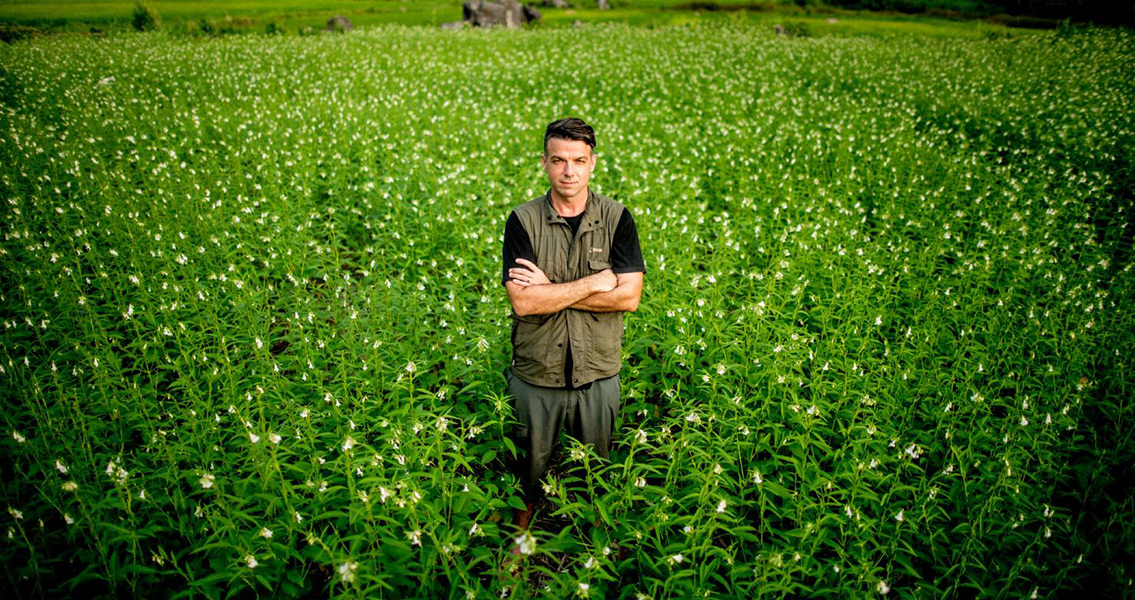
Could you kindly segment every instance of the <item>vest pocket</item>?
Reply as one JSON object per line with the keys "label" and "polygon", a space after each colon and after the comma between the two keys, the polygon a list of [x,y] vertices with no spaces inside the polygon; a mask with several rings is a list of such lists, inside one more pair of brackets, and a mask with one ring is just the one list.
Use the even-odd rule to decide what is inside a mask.
{"label": "vest pocket", "polygon": [[545,314],[531,314],[524,316],[516,315],[514,325],[512,329],[512,346],[515,351],[516,357],[543,363],[548,353],[548,336],[546,331],[541,332],[540,328],[553,315]]}
{"label": "vest pocket", "polygon": [[591,271],[596,272],[613,267],[612,264],[607,257],[588,258],[588,265]]}
{"label": "vest pocket", "polygon": [[622,313],[617,312],[608,313],[590,313],[590,318],[586,320],[589,326],[589,339],[592,345],[589,355],[589,367],[600,373],[609,373],[618,370],[621,363],[621,348],[623,333]]}
{"label": "vest pocket", "polygon": [[514,315],[514,324],[512,332],[512,341],[514,350],[515,366],[525,373],[533,373],[535,368],[547,363],[549,347],[551,343],[551,337],[548,331],[540,331],[542,327],[554,315],[530,315],[524,316]]}

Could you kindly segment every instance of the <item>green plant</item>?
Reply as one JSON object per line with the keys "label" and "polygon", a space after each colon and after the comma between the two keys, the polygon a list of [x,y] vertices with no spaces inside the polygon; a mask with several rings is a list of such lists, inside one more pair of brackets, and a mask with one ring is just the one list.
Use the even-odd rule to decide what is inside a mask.
{"label": "green plant", "polygon": [[134,29],[140,32],[157,30],[161,28],[161,18],[159,13],[154,7],[144,0],[136,0],[132,15],[132,24]]}

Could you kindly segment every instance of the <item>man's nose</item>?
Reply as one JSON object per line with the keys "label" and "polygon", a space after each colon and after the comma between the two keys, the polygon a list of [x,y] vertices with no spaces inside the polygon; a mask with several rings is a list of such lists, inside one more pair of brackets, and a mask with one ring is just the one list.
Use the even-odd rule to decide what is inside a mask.
{"label": "man's nose", "polygon": [[564,174],[571,176],[574,172],[574,166],[572,162],[568,161],[565,164]]}

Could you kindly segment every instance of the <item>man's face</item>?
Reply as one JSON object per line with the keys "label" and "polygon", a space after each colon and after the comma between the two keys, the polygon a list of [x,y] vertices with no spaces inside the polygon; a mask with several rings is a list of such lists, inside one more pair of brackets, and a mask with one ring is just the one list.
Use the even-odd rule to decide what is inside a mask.
{"label": "man's face", "polygon": [[596,157],[587,143],[583,141],[553,138],[548,141],[545,153],[540,160],[548,176],[549,182],[555,194],[564,199],[573,199],[587,190],[590,176],[596,165]]}

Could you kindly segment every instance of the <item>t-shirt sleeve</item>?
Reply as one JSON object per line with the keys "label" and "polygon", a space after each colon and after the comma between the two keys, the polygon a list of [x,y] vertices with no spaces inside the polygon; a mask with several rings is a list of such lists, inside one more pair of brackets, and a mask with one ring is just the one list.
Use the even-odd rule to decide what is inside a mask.
{"label": "t-shirt sleeve", "polygon": [[636,272],[645,272],[645,265],[642,254],[635,222],[629,210],[625,207],[616,228],[610,254],[613,272],[617,274]]}
{"label": "t-shirt sleeve", "polygon": [[502,285],[509,280],[508,269],[520,266],[515,262],[519,257],[535,263],[536,259],[530,238],[516,214],[512,212],[506,222],[504,233],[502,257]]}

